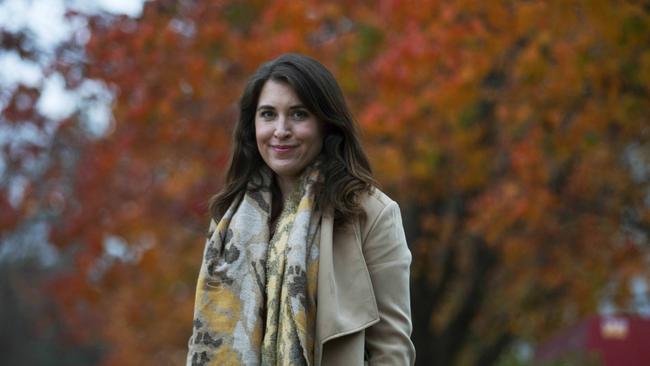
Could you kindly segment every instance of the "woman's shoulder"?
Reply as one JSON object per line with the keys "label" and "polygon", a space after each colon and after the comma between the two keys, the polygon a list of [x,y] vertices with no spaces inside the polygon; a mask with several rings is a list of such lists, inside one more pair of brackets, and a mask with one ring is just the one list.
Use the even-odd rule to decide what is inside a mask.
{"label": "woman's shoulder", "polygon": [[373,225],[377,222],[378,218],[389,210],[397,210],[399,213],[399,208],[396,202],[386,194],[374,186],[370,191],[363,193],[359,198],[359,204],[365,214],[365,219],[361,221],[362,231],[370,230]]}
{"label": "woman's shoulder", "polygon": [[384,210],[388,206],[395,203],[395,201],[377,187],[373,187],[368,191],[362,193],[359,198],[359,203],[362,208],[367,214],[378,213]]}

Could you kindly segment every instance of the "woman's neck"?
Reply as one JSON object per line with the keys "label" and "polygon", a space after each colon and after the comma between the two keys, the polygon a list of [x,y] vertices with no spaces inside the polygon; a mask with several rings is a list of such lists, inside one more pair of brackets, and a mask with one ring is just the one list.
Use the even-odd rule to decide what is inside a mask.
{"label": "woman's neck", "polygon": [[294,179],[291,178],[283,177],[276,175],[276,181],[280,190],[280,192],[282,196],[282,201],[286,200],[290,195],[295,187],[297,179],[293,178]]}

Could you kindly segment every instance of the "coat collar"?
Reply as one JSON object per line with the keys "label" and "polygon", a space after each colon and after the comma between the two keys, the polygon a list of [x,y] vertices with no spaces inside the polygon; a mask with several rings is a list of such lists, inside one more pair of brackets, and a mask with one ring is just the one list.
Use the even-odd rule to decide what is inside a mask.
{"label": "coat collar", "polygon": [[332,339],[361,330],[379,321],[379,314],[373,289],[369,274],[362,251],[362,241],[360,225],[358,220],[334,231],[333,218],[332,214],[323,214],[321,225],[320,253],[318,278],[315,350],[314,358],[316,366],[320,365],[324,343]]}

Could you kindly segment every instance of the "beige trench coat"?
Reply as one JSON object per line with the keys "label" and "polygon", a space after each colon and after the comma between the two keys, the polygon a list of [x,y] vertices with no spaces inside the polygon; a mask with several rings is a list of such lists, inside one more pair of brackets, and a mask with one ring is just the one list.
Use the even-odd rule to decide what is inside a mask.
{"label": "beige trench coat", "polygon": [[356,220],[350,225],[334,229],[331,215],[324,215],[322,220],[318,282],[315,357],[315,366],[395,365],[414,365],[415,350],[410,338],[412,328],[410,311],[409,278],[411,254],[407,246],[398,205],[381,191],[375,189],[373,193],[364,197],[360,203],[366,214],[366,220]]}

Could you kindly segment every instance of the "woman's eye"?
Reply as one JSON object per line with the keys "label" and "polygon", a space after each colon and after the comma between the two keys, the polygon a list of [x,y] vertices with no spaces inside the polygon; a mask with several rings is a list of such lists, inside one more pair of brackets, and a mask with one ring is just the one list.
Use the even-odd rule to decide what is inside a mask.
{"label": "woman's eye", "polygon": [[303,110],[296,110],[292,112],[292,117],[296,120],[302,120],[306,119],[309,115],[307,111]]}
{"label": "woman's eye", "polygon": [[275,113],[272,111],[268,110],[264,110],[260,112],[260,117],[266,120],[270,120],[274,118],[275,117]]}

